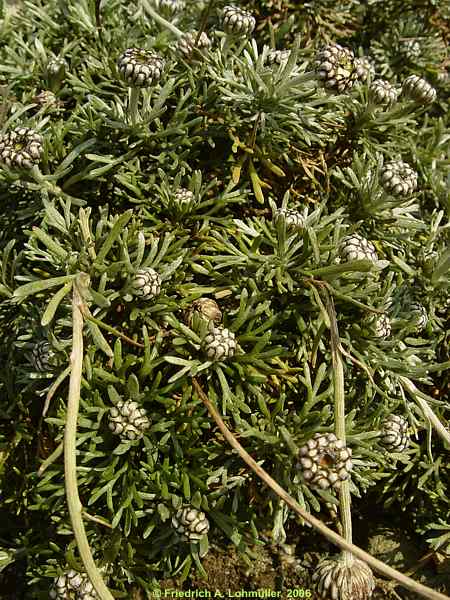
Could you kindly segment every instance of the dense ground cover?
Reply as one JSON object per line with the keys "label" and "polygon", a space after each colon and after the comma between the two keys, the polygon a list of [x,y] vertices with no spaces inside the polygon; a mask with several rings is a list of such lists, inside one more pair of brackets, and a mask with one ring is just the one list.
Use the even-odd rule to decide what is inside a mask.
{"label": "dense ground cover", "polygon": [[[132,5],[121,0],[23,0],[5,2],[1,10],[0,209],[1,280],[0,285],[0,577],[6,598],[151,598],[159,588],[224,590],[227,576],[232,589],[298,590],[343,600],[382,597],[434,597],[406,582],[409,592],[372,577],[381,571],[344,546],[353,541],[380,560],[448,594],[450,587],[444,571],[450,552],[449,489],[449,212],[450,206],[448,34],[450,13],[445,4],[431,1],[297,2],[257,0],[230,5],[222,1],[140,0]],[[299,504],[295,508],[262,481],[220,424],[221,420],[254,460]],[[333,545],[310,514],[341,536]],[[400,531],[408,532],[404,547],[395,546]]]}

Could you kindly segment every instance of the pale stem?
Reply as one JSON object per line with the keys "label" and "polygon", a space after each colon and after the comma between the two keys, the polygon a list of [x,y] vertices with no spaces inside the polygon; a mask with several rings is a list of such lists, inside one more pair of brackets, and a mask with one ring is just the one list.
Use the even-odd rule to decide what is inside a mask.
{"label": "pale stem", "polygon": [[138,105],[140,93],[140,88],[136,87],[131,87],[129,91],[129,112],[132,125],[135,126],[138,121],[139,114],[138,109]]}
{"label": "pale stem", "polygon": [[224,39],[223,43],[221,47],[221,57],[223,61],[228,57],[229,52],[231,48],[231,41],[230,36],[227,35]]}
{"label": "pale stem", "polygon": [[400,375],[398,378],[405,388],[418,404],[425,416],[430,422],[439,436],[444,442],[446,448],[450,449],[450,433],[444,426],[429,405],[427,400],[433,400],[418,389],[409,378]]}
{"label": "pale stem", "polygon": [[165,28],[171,31],[179,40],[185,34],[174,25],[168,21],[163,17],[157,13],[147,0],[141,0],[144,10],[157,22]]}
{"label": "pale stem", "polygon": [[[327,308],[330,320],[331,344],[331,349],[333,369],[335,421],[335,427],[336,437],[346,443],[345,417],[345,407],[344,374],[342,356],[340,349],[340,341],[335,310],[333,301],[327,290],[325,289]],[[345,480],[341,484],[339,492],[339,496],[341,519],[344,539],[351,543],[352,537],[351,498],[350,493],[349,480]],[[345,552],[343,554],[344,561],[350,566],[353,562],[353,557],[351,553]]]}
{"label": "pale stem", "polygon": [[83,357],[83,318],[81,308],[84,301],[83,291],[87,289],[89,282],[88,274],[80,273],[73,287],[73,301],[72,305],[73,333],[71,360],[71,371],[64,440],[64,454],[66,497],[72,526],[82,562],[100,600],[115,600],[104,583],[100,572],[95,564],[91,551],[82,519],[83,509],[79,497],[77,484],[76,445],[76,437],[81,385]]}
{"label": "pale stem", "polygon": [[56,380],[52,385],[47,394],[42,414],[42,419],[46,416],[51,400],[56,392],[58,388],[64,380],[70,373],[70,365],[60,374]]}
{"label": "pale stem", "polygon": [[90,520],[97,523],[110,529],[112,529],[112,525],[102,518],[95,515],[90,514],[85,511],[83,511],[82,515],[86,520]]}

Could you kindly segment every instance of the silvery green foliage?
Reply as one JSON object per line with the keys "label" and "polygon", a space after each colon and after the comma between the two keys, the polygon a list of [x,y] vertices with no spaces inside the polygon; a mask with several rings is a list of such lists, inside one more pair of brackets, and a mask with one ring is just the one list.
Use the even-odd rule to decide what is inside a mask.
{"label": "silvery green foliage", "polygon": [[[230,55],[225,66],[219,51],[212,53],[207,67],[209,74],[220,91],[209,107],[212,111],[219,110],[229,119],[235,123],[236,134],[245,138],[251,125],[256,135],[255,143],[275,155],[289,151],[289,144],[294,144],[298,147],[306,147],[311,144],[322,143],[334,127],[338,127],[342,116],[339,97],[324,94],[317,86],[315,74],[307,71],[310,60],[298,60],[298,48],[292,48],[289,59],[278,68],[271,67],[267,62],[267,46],[260,49],[255,40],[250,39],[241,55]],[[326,116],[328,125],[325,129],[320,126],[320,120]]]}
{"label": "silvery green foliage", "polygon": [[156,53],[140,48],[129,48],[120,56],[117,63],[118,69],[122,77],[127,84],[133,87],[148,87],[160,80],[166,62]]}
{"label": "silvery green foliage", "polygon": [[249,36],[253,31],[256,25],[256,21],[252,13],[234,5],[226,5],[222,10],[222,26],[225,32],[229,34],[242,35]]}
{"label": "silvery green foliage", "polygon": [[433,103],[436,99],[437,93],[435,89],[424,79],[416,75],[411,75],[404,80],[402,86],[402,94],[420,104],[425,105]]}
{"label": "silvery green foliage", "polygon": [[390,105],[394,103],[397,99],[398,93],[396,89],[391,83],[386,80],[380,79],[376,79],[370,84],[369,91],[370,97],[375,104],[386,105]]}
{"label": "silvery green foliage", "polygon": [[[448,188],[447,183],[448,123],[443,85],[439,84],[439,97],[426,116],[411,102],[400,102],[390,110],[380,110],[369,98],[368,82],[347,94],[335,93],[366,76],[359,58],[337,67],[339,82],[327,92],[310,70],[315,50],[331,40],[353,39],[365,54],[374,36],[363,16],[368,12],[383,14],[385,3],[343,2],[337,7],[327,0],[301,6],[288,1],[280,12],[272,0],[254,4],[256,17],[275,26],[254,28],[251,39],[231,40],[220,31],[212,33],[220,42],[197,64],[185,55],[174,46],[185,31],[216,25],[208,0],[186,3],[185,10],[169,18],[174,3],[145,0],[134,6],[121,1],[102,2],[97,16],[94,1],[32,0],[32,7],[2,21],[1,63],[8,89],[2,85],[3,132],[25,125],[46,137],[41,169],[18,173],[0,168],[2,278],[0,284],[1,376],[0,453],[21,435],[16,452],[10,452],[0,482],[5,510],[24,518],[11,520],[11,535],[27,552],[27,573],[23,578],[30,598],[48,598],[51,579],[66,550],[73,565],[73,541],[64,493],[64,461],[50,463],[43,477],[36,477],[35,445],[42,438],[43,461],[64,436],[68,382],[65,363],[37,378],[26,349],[41,338],[70,353],[72,279],[80,270],[91,277],[83,334],[84,358],[77,440],[78,485],[84,507],[114,529],[86,520],[85,525],[94,556],[101,564],[111,559],[111,591],[119,597],[152,596],[155,573],[187,575],[190,561],[197,566],[207,539],[199,540],[199,549],[182,543],[171,526],[172,514],[187,501],[210,517],[215,540],[237,542],[244,553],[247,542],[273,526],[273,540],[281,540],[283,522],[288,536],[295,535],[290,511],[278,509],[271,494],[258,494],[248,503],[255,477],[220,438],[193,384],[194,377],[251,454],[268,470],[309,511],[319,514],[334,487],[313,490],[292,463],[299,447],[314,434],[333,428],[333,386],[327,299],[335,306],[340,343],[353,359],[345,359],[347,433],[353,452],[351,492],[362,497],[370,487],[378,502],[391,501],[431,522],[448,521],[448,462],[434,430],[427,436],[428,422],[403,383],[408,378],[437,401],[430,404],[443,423],[449,409],[434,392],[446,390],[448,294]],[[126,47],[150,48],[166,59],[163,84],[125,94],[115,60]],[[380,416],[407,409],[418,438],[394,473],[389,453],[373,442]],[[145,408],[152,422],[140,443],[111,435],[107,427],[109,410],[123,398]],[[400,198],[385,193],[380,180],[383,164],[402,156],[420,176],[420,193]],[[384,342],[360,322],[375,309],[387,310],[397,334]],[[281,207],[300,211],[305,225],[298,234],[273,221],[274,209]],[[45,70],[52,55],[64,56],[71,68],[61,90]],[[412,71],[395,45],[391,53],[391,83],[396,86]],[[426,306],[432,322],[418,337],[410,301],[417,298]],[[421,53],[413,71],[433,82],[441,61]],[[236,335],[204,350],[209,323],[218,329],[223,311],[225,327]],[[388,265],[381,278],[364,276],[371,264],[355,265],[353,259],[377,259],[374,247]],[[183,185],[196,194],[193,208],[175,210],[175,192]],[[37,426],[42,401],[49,391],[54,393],[40,437]],[[133,275],[149,264],[165,283],[144,273],[133,297]],[[52,90],[59,105],[34,99],[44,87]],[[133,123],[126,111],[139,92],[139,118]],[[144,12],[147,4],[171,21],[168,27]],[[352,232],[343,259],[334,264],[343,237]],[[128,423],[115,413],[114,430],[125,432]],[[423,262],[422,249],[437,253]],[[384,306],[387,297],[394,297],[391,311]],[[351,507],[357,520],[360,502]]]}
{"label": "silvery green foliage", "polygon": [[210,527],[209,522],[204,512],[198,510],[192,507],[186,507],[178,510],[172,518],[172,524],[175,530],[185,539],[192,542],[197,542],[208,533]]}
{"label": "silvery green foliage", "polygon": [[376,59],[377,67],[377,72],[385,77],[392,78],[396,76],[400,78],[415,72],[415,73],[436,72],[445,59],[446,51],[445,41],[441,34],[427,25],[427,19],[417,18],[416,9],[406,11],[402,6],[398,13],[377,28],[376,35],[372,35],[370,53]]}
{"label": "silvery green foliage", "polygon": [[324,84],[327,89],[336,89],[340,94],[352,88],[358,78],[358,74],[356,69],[354,53],[350,49],[343,47],[338,44],[331,44],[324,47],[317,53],[314,64],[317,75]]}
{"label": "silvery green foliage", "polygon": [[382,375],[382,383],[387,393],[391,398],[395,398],[398,395],[399,391],[399,386],[396,380],[390,375],[386,373]]}
{"label": "silvery green foliage", "polygon": [[353,467],[352,458],[352,450],[346,446],[344,442],[340,440],[332,433],[323,434],[317,433],[307,443],[300,448],[299,453],[299,466],[306,482],[312,486],[316,486],[321,489],[326,489],[331,487],[337,490],[340,488],[342,482],[348,478]]}
{"label": "silvery green foliage", "polygon": [[209,360],[214,361],[220,361],[234,356],[237,348],[237,343],[235,338],[235,334],[228,329],[221,326],[219,327],[211,327],[203,342],[205,353]]}
{"label": "silvery green foliage", "polygon": [[395,452],[402,452],[409,446],[408,421],[401,415],[390,414],[383,422],[380,435],[380,440],[382,444],[388,451]]}
{"label": "silvery green foliage", "polygon": [[287,228],[291,230],[296,230],[303,229],[305,225],[305,219],[300,212],[294,209],[280,208],[274,213],[273,219],[276,224],[280,219],[284,219]]}
{"label": "silvery green foliage", "polygon": [[342,239],[340,247],[340,256],[342,260],[349,261],[361,260],[365,259],[376,263],[378,259],[374,244],[359,234],[351,234],[353,235],[346,236]]}
{"label": "silvery green foliage", "polygon": [[87,574],[78,572],[72,569],[55,579],[54,583],[49,595],[52,600],[97,600],[98,596]]}
{"label": "silvery green foliage", "polygon": [[150,426],[150,421],[144,408],[134,401],[129,400],[125,401],[120,401],[113,407],[109,410],[109,427],[114,434],[118,435],[125,440],[134,440],[140,438]]}
{"label": "silvery green foliage", "polygon": [[418,175],[406,162],[399,160],[394,160],[384,164],[382,173],[381,174],[381,181],[385,191],[395,196],[408,196],[412,194],[417,187]]}
{"label": "silvery green foliage", "polygon": [[316,589],[321,598],[329,598],[333,600],[370,600],[376,584],[375,579],[369,566],[361,560],[355,558],[349,563],[341,556],[339,557],[322,560],[318,565],[313,575],[313,580],[316,584]]}
{"label": "silvery green foliage", "polygon": [[43,150],[43,139],[41,135],[37,133],[32,129],[27,127],[18,127],[4,134],[0,138],[0,162],[10,168],[27,169],[31,169],[39,163]]}
{"label": "silvery green foliage", "polygon": [[144,267],[137,271],[132,281],[132,290],[134,295],[144,300],[150,300],[156,297],[160,294],[162,281],[161,276],[152,267]]}
{"label": "silvery green foliage", "polygon": [[35,344],[31,352],[31,360],[33,367],[37,372],[44,373],[50,371],[54,366],[54,360],[55,354],[50,345],[47,341],[41,341]]}
{"label": "silvery green foliage", "polygon": [[199,37],[197,31],[186,32],[178,41],[177,46],[178,51],[182,53],[187,58],[197,59],[198,55],[206,52],[212,47],[212,42],[206,33],[207,32],[202,31]]}

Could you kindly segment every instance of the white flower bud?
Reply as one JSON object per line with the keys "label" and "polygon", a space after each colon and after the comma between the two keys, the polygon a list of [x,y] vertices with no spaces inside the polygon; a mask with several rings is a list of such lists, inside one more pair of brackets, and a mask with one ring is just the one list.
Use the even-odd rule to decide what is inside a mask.
{"label": "white flower bud", "polygon": [[208,533],[210,527],[209,522],[204,512],[202,512],[192,507],[187,507],[178,510],[176,514],[172,519],[172,524],[175,529],[185,540],[192,541],[199,541],[202,537]]}
{"label": "white flower bud", "polygon": [[125,81],[132,87],[149,87],[158,81],[161,77],[165,65],[165,61],[155,53],[139,48],[129,48],[119,57],[117,65],[120,73]]}

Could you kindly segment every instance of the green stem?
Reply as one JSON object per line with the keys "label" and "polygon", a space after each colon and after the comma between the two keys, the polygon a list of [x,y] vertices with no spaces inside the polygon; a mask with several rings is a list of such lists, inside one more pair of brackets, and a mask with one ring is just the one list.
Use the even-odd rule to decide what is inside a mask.
{"label": "green stem", "polygon": [[136,347],[143,348],[145,347],[145,345],[130,338],[124,334],[117,330],[111,326],[99,320],[92,316],[92,315],[87,307],[82,308],[83,315],[86,319],[97,325],[99,327],[120,338],[130,344]]}
{"label": "green stem", "polygon": [[70,373],[70,365],[60,374],[49,390],[47,394],[45,403],[44,408],[42,413],[42,417],[45,417],[49,407],[51,400],[58,388],[64,380]]}
{"label": "green stem", "polygon": [[74,284],[72,309],[73,317],[73,335],[71,359],[71,371],[64,441],[64,453],[66,496],[72,526],[82,561],[88,575],[101,600],[114,600],[104,582],[100,572],[95,564],[88,541],[82,518],[83,511],[78,492],[76,467],[76,436],[81,384],[83,357],[83,317],[81,309],[84,302],[84,295],[89,283],[89,276],[81,272]]}
{"label": "green stem", "polygon": [[[332,298],[326,289],[324,291],[326,298],[326,303],[330,321],[331,349],[333,368],[334,398],[335,420],[335,427],[336,437],[346,443],[345,408],[344,375],[342,355],[340,351],[340,341],[335,310]],[[341,484],[339,492],[339,496],[341,519],[343,531],[343,536],[348,543],[352,543],[351,497],[350,493],[349,480],[345,480]],[[345,562],[350,566],[353,562],[353,556],[349,551],[344,551],[343,555]]]}
{"label": "green stem", "polygon": [[[2,127],[4,123],[8,113],[9,104],[8,97],[10,90],[8,85],[0,85],[0,98],[1,102],[0,107],[0,127]],[[5,11],[5,17],[3,23],[5,23],[10,11]]]}
{"label": "green stem", "polygon": [[140,88],[134,87],[130,87],[129,106],[129,111],[131,122],[133,126],[137,124],[139,116],[138,107],[139,97],[141,92]]}
{"label": "green stem", "polygon": [[196,48],[198,45],[199,40],[201,35],[203,31],[205,31],[208,19],[211,12],[214,7],[216,0],[210,0],[203,12],[199,29],[198,28],[197,36],[195,40],[194,47]]}
{"label": "green stem", "polygon": [[225,38],[223,43],[221,47],[221,58],[224,63],[228,56],[229,52],[231,48],[231,41],[230,36],[227,35]]}
{"label": "green stem", "polygon": [[181,31],[174,25],[168,21],[163,17],[157,13],[147,0],[141,0],[144,10],[157,22],[165,28],[172,32],[179,40],[182,36],[185,34]]}

